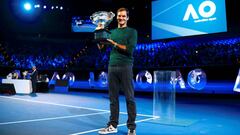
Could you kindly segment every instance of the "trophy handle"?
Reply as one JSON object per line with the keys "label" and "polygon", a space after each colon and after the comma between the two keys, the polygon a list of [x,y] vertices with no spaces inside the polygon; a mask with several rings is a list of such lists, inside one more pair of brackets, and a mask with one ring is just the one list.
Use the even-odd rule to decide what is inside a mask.
{"label": "trophy handle", "polygon": [[93,16],[90,16],[90,20],[93,20]]}

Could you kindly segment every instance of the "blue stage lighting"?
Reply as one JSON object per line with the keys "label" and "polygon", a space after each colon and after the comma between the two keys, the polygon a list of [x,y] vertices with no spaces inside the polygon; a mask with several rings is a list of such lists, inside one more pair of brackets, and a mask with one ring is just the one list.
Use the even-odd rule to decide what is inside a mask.
{"label": "blue stage lighting", "polygon": [[28,3],[24,3],[24,9],[28,11],[32,9],[32,5],[31,4],[27,2]]}

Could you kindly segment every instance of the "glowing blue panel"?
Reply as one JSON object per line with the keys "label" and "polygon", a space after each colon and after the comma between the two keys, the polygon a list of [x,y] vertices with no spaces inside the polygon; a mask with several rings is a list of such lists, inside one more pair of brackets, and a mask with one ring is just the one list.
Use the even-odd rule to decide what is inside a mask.
{"label": "glowing blue panel", "polygon": [[170,0],[164,1],[162,0],[152,1],[152,40],[186,36],[197,35],[214,33],[223,32],[227,32],[226,13],[225,0],[216,0],[212,1],[208,0]]}

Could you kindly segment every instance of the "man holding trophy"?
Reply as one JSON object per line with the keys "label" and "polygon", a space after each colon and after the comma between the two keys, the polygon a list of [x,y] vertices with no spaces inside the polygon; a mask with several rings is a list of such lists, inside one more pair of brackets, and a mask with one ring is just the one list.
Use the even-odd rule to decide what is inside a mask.
{"label": "man holding trophy", "polygon": [[[127,27],[127,22],[129,19],[129,13],[128,9],[124,8],[119,8],[117,11],[117,17],[118,27],[112,30],[108,34],[100,32],[105,30],[104,29],[106,25],[104,25],[103,20],[99,21],[98,27],[96,28],[95,35],[101,35],[99,36],[95,36],[95,40],[99,40],[98,48],[103,49],[107,45],[111,45],[112,49],[110,54],[110,58],[108,66],[108,78],[109,88],[110,110],[110,119],[107,125],[107,127],[100,130],[99,134],[117,133],[117,127],[119,119],[119,91],[121,87],[126,97],[126,101],[128,116],[127,124],[128,130],[128,135],[136,135],[136,125],[135,121],[136,117],[136,105],[134,96],[133,75],[132,67],[134,58],[133,57],[133,52],[135,47],[137,43],[137,31],[133,28]],[[105,21],[111,20],[109,15],[101,18],[106,18]]]}

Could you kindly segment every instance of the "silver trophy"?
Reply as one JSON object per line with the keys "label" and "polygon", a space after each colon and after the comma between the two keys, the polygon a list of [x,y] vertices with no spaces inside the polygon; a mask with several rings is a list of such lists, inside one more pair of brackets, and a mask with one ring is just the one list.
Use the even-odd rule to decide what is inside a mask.
{"label": "silver trophy", "polygon": [[110,35],[111,33],[106,27],[110,24],[113,19],[113,17],[116,15],[112,12],[103,11],[100,11],[96,12],[90,16],[90,18],[92,21],[92,23],[99,27],[101,27],[101,29],[98,29],[94,31],[94,41],[97,42],[107,42],[106,38],[107,39],[110,39]]}

